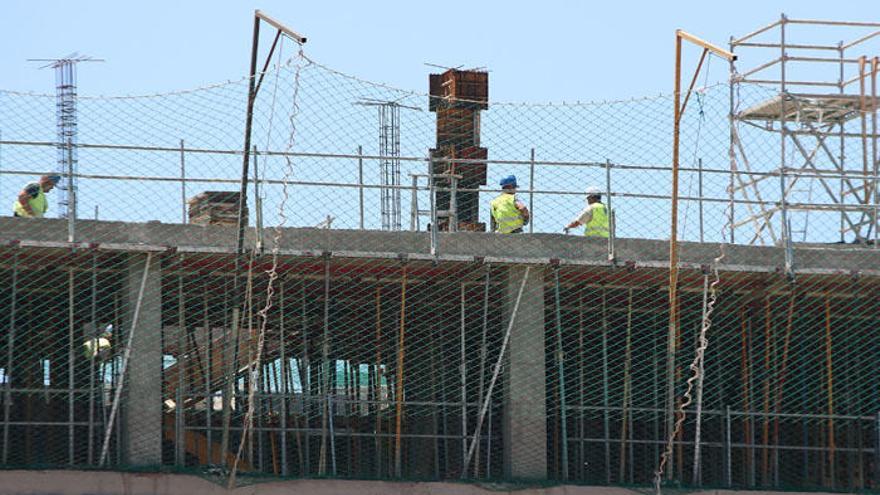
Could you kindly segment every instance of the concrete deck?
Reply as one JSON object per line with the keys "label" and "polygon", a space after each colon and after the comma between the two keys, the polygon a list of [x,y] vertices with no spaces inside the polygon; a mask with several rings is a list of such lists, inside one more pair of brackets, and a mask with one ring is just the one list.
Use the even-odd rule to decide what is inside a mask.
{"label": "concrete deck", "polygon": [[[546,263],[556,258],[565,264],[608,265],[606,241],[558,234],[502,235],[484,233],[458,232],[438,234],[440,259],[465,260],[480,257],[499,262]],[[124,250],[135,248],[172,248],[182,251],[235,252],[235,228],[228,227],[178,224],[112,222],[81,220],[76,223],[76,242]],[[280,249],[283,254],[332,252],[336,256],[394,257],[404,253],[413,257],[430,257],[430,235],[426,232],[394,232],[350,230],[323,230],[311,228],[284,228],[280,240]],[[857,273],[880,276],[880,249],[868,246],[795,244],[795,270],[800,273]],[[67,222],[61,219],[30,219],[2,217],[0,221],[0,245],[14,242],[61,245],[67,243]],[[727,245],[720,267],[727,270],[767,272],[781,270],[784,259],[783,248]],[[668,263],[669,244],[667,240],[617,239],[615,245],[617,264],[631,263],[648,267],[663,267]],[[683,266],[709,265],[720,254],[719,244],[683,242],[679,256]],[[271,251],[275,234],[273,229],[265,229],[265,250]],[[252,243],[254,231],[250,228],[247,242]]]}

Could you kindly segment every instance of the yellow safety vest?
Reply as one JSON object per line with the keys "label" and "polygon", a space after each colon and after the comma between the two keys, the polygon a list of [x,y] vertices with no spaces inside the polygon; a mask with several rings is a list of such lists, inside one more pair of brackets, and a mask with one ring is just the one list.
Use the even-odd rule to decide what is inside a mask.
{"label": "yellow safety vest", "polygon": [[[28,199],[28,202],[34,214],[30,215],[16,198],[13,207],[14,213],[21,217],[30,217],[41,218],[48,209],[48,202],[41,186],[38,185],[38,193],[36,197]],[[25,188],[30,185],[29,183]]]}
{"label": "yellow safety vest", "polygon": [[520,212],[516,207],[515,195],[511,194],[503,193],[491,201],[490,205],[492,215],[495,221],[497,233],[507,234],[524,226],[524,220]]}
{"label": "yellow safety vest", "polygon": [[97,337],[86,341],[83,345],[83,349],[84,355],[87,359],[96,358],[111,348],[111,343],[106,337]]}
{"label": "yellow safety vest", "polygon": [[605,205],[601,203],[594,203],[591,209],[591,220],[586,224],[585,228],[584,235],[590,237],[594,237],[609,238],[609,214]]}

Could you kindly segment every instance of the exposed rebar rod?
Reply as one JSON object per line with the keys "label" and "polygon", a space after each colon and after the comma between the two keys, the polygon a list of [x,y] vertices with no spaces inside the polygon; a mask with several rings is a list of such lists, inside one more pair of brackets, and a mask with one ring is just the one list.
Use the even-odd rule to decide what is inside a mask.
{"label": "exposed rebar rod", "polygon": [[116,418],[119,404],[124,383],[125,375],[130,357],[132,344],[139,320],[141,307],[153,253],[147,252],[141,283],[139,289],[134,311],[131,327],[129,331],[119,373],[108,423],[105,430],[101,454],[99,459],[98,466],[103,466],[108,453],[110,438],[112,431],[112,426]]}
{"label": "exposed rebar rod", "polygon": [[502,366],[505,352],[510,339],[511,332],[517,316],[519,307],[529,274],[531,266],[527,266],[519,288],[508,326],[506,330],[498,358],[494,367],[493,374],[476,424],[474,434],[462,470],[462,477],[465,476],[475,449],[488,406],[491,398],[494,387]]}

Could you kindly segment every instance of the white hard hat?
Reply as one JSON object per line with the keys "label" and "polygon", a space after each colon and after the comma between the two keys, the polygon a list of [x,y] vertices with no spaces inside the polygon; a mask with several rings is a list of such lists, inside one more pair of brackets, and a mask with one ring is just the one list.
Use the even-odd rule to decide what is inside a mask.
{"label": "white hard hat", "polygon": [[587,196],[595,196],[600,195],[603,193],[602,192],[599,188],[594,186],[590,186],[585,191]]}

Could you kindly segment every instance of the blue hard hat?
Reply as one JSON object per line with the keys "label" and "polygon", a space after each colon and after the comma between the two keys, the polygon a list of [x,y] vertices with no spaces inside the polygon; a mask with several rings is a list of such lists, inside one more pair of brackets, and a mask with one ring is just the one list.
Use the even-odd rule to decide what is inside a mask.
{"label": "blue hard hat", "polygon": [[517,183],[515,175],[510,175],[506,177],[502,179],[501,178],[500,185],[501,187],[510,186],[516,187]]}

